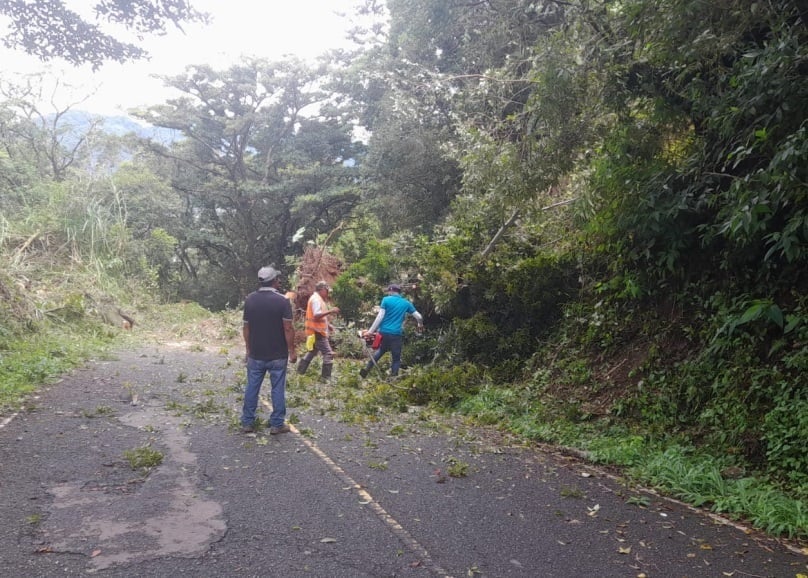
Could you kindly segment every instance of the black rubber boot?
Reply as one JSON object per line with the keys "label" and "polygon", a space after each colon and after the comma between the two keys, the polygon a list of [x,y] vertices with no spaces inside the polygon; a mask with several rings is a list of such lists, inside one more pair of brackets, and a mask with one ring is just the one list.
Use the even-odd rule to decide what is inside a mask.
{"label": "black rubber boot", "polygon": [[312,359],[308,359],[304,356],[298,363],[297,368],[297,374],[305,374]]}
{"label": "black rubber boot", "polygon": [[332,375],[333,364],[323,364],[322,367],[321,380],[325,383],[329,383]]}

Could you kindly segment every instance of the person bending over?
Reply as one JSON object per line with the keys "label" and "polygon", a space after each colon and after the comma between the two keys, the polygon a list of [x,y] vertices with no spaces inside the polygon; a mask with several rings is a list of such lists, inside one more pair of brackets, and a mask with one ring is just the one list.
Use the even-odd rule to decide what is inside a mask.
{"label": "person bending over", "polygon": [[381,300],[380,309],[371,327],[366,333],[373,334],[378,330],[382,337],[380,346],[374,356],[359,373],[363,378],[367,376],[374,365],[376,365],[383,355],[389,351],[392,357],[391,368],[391,375],[397,376],[400,368],[403,343],[403,325],[407,315],[411,315],[416,319],[419,332],[423,330],[423,318],[412,303],[401,295],[401,286],[392,283],[387,289],[388,295]]}

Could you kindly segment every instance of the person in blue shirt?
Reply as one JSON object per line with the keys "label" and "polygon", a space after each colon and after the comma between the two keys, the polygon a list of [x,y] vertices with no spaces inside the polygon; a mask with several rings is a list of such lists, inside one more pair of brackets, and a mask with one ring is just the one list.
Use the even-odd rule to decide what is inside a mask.
{"label": "person in blue shirt", "polygon": [[416,319],[419,332],[423,330],[423,318],[410,301],[401,296],[401,286],[392,283],[387,289],[388,295],[382,299],[379,312],[372,325],[366,334],[374,334],[377,330],[381,335],[381,344],[371,360],[364,368],[360,370],[360,374],[363,378],[367,376],[374,365],[376,365],[383,355],[389,351],[392,357],[391,370],[391,376],[397,376],[401,363],[401,355],[403,343],[403,325],[407,315],[411,315]]}

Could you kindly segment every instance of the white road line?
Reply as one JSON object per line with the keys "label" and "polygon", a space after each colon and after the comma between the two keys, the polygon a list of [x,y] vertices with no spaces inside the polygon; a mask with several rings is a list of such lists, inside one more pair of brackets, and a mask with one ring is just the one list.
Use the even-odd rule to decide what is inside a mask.
{"label": "white road line", "polygon": [[[333,460],[310,440],[302,436],[297,428],[290,424],[292,433],[297,434],[301,441],[318,457],[324,462],[334,475],[357,492],[359,496],[388,527],[404,544],[410,551],[421,559],[421,565],[437,576],[445,578],[451,578],[450,574],[434,562],[426,549],[396,520],[364,489],[354,480]],[[271,409],[271,404],[261,398],[261,402],[267,409]]]}

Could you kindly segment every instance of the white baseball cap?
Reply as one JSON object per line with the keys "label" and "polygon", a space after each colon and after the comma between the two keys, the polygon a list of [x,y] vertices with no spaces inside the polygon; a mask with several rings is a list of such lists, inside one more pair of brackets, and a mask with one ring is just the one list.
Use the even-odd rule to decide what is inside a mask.
{"label": "white baseball cap", "polygon": [[277,278],[280,273],[275,269],[271,266],[266,266],[259,269],[258,274],[258,278],[259,282],[268,282],[273,280]]}

